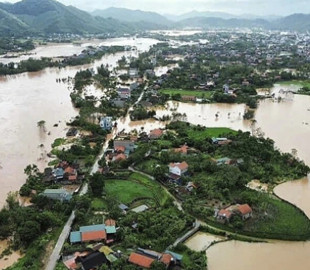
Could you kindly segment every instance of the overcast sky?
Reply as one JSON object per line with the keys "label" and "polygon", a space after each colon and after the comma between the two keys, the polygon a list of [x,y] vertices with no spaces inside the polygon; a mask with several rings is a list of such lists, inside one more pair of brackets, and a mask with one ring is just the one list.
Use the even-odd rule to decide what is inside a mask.
{"label": "overcast sky", "polygon": [[[112,6],[115,7],[123,7],[133,9],[138,9],[163,13],[180,14],[194,10],[203,11],[220,11],[237,14],[272,15],[286,15],[294,13],[310,13],[310,0],[57,0],[66,5],[72,5],[84,10],[91,11],[98,9],[104,9]],[[2,2],[17,2],[20,0],[0,0]]]}

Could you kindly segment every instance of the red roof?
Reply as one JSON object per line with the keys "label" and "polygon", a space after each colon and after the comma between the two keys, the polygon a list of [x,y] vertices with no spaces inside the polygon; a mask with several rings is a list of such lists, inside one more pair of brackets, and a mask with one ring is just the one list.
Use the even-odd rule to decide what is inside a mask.
{"label": "red roof", "polygon": [[105,225],[108,226],[116,226],[116,221],[112,219],[108,219],[105,221]]}
{"label": "red roof", "polygon": [[237,208],[239,212],[243,215],[245,215],[251,213],[252,211],[251,207],[247,204],[242,204],[244,205],[239,205],[238,208]]}
{"label": "red roof", "polygon": [[166,253],[161,257],[160,261],[166,265],[169,266],[173,258],[170,254],[166,254]]}
{"label": "red roof", "polygon": [[115,161],[119,161],[126,160],[126,155],[122,154],[117,154],[119,155],[115,156],[113,160]]}
{"label": "red roof", "polygon": [[170,167],[179,167],[179,169],[183,171],[184,170],[188,169],[188,165],[185,161],[181,163],[172,163],[171,162]]}
{"label": "red roof", "polygon": [[136,253],[131,253],[130,257],[129,258],[129,262],[136,265],[146,268],[150,268],[152,263],[154,262],[154,259],[152,259],[143,255]]}
{"label": "red roof", "polygon": [[151,131],[150,132],[150,136],[155,137],[160,137],[163,133],[164,132],[160,129],[155,129]]}
{"label": "red roof", "polygon": [[98,241],[106,239],[106,232],[104,231],[92,231],[88,232],[82,232],[82,242],[93,241]]}
{"label": "red roof", "polygon": [[189,146],[185,145],[179,148],[174,149],[175,152],[180,153],[187,154],[188,148],[188,147]]}
{"label": "red roof", "polygon": [[232,213],[229,211],[225,209],[221,209],[218,213],[218,216],[225,217],[228,219],[231,217]]}
{"label": "red roof", "polygon": [[76,174],[76,170],[70,166],[65,169],[65,173],[72,174]]}

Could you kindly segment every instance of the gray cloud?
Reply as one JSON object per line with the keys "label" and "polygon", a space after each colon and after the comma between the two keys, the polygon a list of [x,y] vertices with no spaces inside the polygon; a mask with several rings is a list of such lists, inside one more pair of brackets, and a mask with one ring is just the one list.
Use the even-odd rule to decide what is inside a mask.
{"label": "gray cloud", "polygon": [[[66,5],[72,5],[85,10],[91,11],[95,9],[104,9],[111,6],[118,7],[123,7],[133,9],[139,9],[164,13],[175,13],[179,14],[193,10],[204,11],[220,11],[238,14],[245,14],[268,15],[272,14],[277,15],[286,15],[294,13],[310,13],[310,0],[58,0]],[[2,0],[8,2],[16,2],[19,0]]]}

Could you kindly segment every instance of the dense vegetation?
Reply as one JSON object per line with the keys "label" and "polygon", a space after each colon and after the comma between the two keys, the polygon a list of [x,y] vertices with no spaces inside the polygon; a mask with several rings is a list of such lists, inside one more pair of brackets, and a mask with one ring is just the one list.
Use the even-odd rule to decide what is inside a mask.
{"label": "dense vegetation", "polygon": [[[255,214],[250,221],[243,223],[236,218],[227,226],[227,230],[235,230],[261,237],[268,237],[284,239],[307,239],[310,235],[310,223],[306,216],[297,209],[273,196],[249,190],[245,185],[253,179],[257,179],[272,186],[286,179],[298,179],[304,176],[309,172],[309,168],[304,163],[297,160],[290,154],[282,153],[275,149],[273,140],[253,137],[247,132],[232,132],[227,129],[216,129],[192,126],[184,122],[174,122],[168,125],[169,131],[159,141],[153,142],[150,146],[152,153],[148,159],[138,164],[137,168],[154,175],[156,179],[167,184],[171,192],[175,192],[175,187],[165,180],[169,162],[179,162],[186,161],[189,165],[189,174],[181,178],[181,185],[185,186],[190,181],[194,183],[197,188],[191,193],[175,193],[184,203],[184,207],[186,211],[214,225],[218,224],[213,217],[215,208],[222,208],[231,204],[250,204]],[[183,155],[165,149],[173,147],[177,148],[186,143],[191,149],[192,154]],[[232,141],[230,144],[219,146],[211,142],[211,138],[216,136],[227,137]],[[236,161],[235,165],[218,165],[215,160],[226,157]],[[296,218],[291,219],[292,215]]]}

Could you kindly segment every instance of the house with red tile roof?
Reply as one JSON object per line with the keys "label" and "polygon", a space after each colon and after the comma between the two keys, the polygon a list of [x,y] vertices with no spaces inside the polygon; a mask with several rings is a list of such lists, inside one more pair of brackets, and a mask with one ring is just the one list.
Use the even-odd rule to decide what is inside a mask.
{"label": "house with red tile roof", "polygon": [[131,254],[128,260],[131,263],[139,266],[145,268],[149,269],[151,266],[151,264],[156,260],[154,259],[153,259],[144,255],[143,255],[136,253],[131,253]]}
{"label": "house with red tile roof", "polygon": [[244,205],[237,205],[237,209],[236,210],[241,216],[243,220],[245,220],[251,217],[252,217],[252,211],[251,207],[247,204],[242,204]]}
{"label": "house with red tile roof", "polygon": [[187,172],[188,171],[188,167],[189,167],[187,163],[185,161],[181,163],[170,163],[169,166],[169,173],[176,175],[181,176]]}
{"label": "house with red tile roof", "polygon": [[127,159],[127,158],[125,154],[121,153],[122,154],[119,154],[115,156],[114,156],[112,161],[115,162],[119,162]]}
{"label": "house with red tile roof", "polygon": [[229,222],[233,214],[232,212],[226,209],[221,209],[217,214],[217,220],[220,222],[224,223]]}
{"label": "house with red tile roof", "polygon": [[170,265],[174,260],[173,256],[171,254],[165,253],[164,253],[160,259],[161,262],[166,265],[167,269]]}
{"label": "house with red tile roof", "polygon": [[156,139],[160,138],[163,134],[163,130],[159,129],[155,129],[151,131],[150,131],[149,135],[149,139]]}
{"label": "house with red tile roof", "polygon": [[81,235],[81,241],[84,242],[99,241],[106,240],[107,237],[106,232],[107,231],[88,231],[86,232],[82,232]]}
{"label": "house with red tile roof", "polygon": [[179,148],[175,148],[174,151],[176,153],[180,153],[186,155],[187,155],[188,149],[189,147],[187,145],[183,145],[183,146]]}

